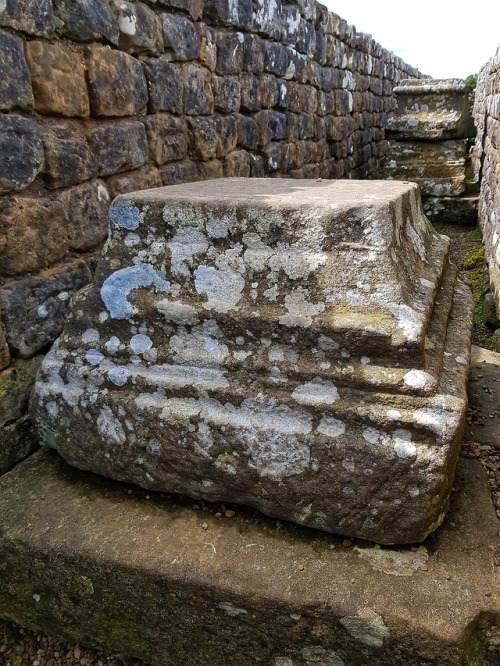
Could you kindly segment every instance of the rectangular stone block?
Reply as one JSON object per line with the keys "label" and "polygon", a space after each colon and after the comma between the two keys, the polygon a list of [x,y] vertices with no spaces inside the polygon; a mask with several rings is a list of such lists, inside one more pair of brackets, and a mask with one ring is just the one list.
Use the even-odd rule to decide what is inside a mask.
{"label": "rectangular stone block", "polygon": [[385,177],[390,179],[412,181],[419,185],[423,195],[438,196],[458,196],[465,192],[465,164],[467,152],[467,145],[465,140],[450,140],[446,141],[389,141],[384,172]]}
{"label": "rectangular stone block", "polygon": [[27,360],[18,359],[13,362],[7,369],[0,371],[0,429],[4,427],[7,423],[13,422],[26,414],[28,406],[29,397],[42,359],[42,354]]}
{"label": "rectangular stone block", "polygon": [[148,99],[148,94],[146,80],[140,62],[135,58],[128,54],[102,46],[94,46],[86,48],[87,56],[88,83],[91,113],[94,117],[119,116],[132,116],[145,112]]}
{"label": "rectangular stone block", "polygon": [[50,38],[54,34],[55,25],[53,9],[51,0],[3,0],[0,4],[0,20],[0,26],[5,26],[17,31],[32,35]]}
{"label": "rectangular stone block", "polygon": [[143,62],[144,70],[148,86],[149,96],[148,110],[152,113],[164,111],[170,111],[180,115],[183,111],[183,92],[184,88],[182,76],[178,65],[169,62],[161,58],[148,59]]}
{"label": "rectangular stone block", "polygon": [[193,22],[182,16],[165,13],[161,15],[163,27],[163,35],[165,50],[171,57],[175,61],[180,61],[197,60],[199,56],[199,40],[198,33]]}
{"label": "rectangular stone block", "polygon": [[123,121],[115,123],[99,125],[89,131],[87,136],[90,147],[94,156],[99,176],[104,176],[137,168],[145,164],[147,157],[147,141],[145,127],[140,121]]}
{"label": "rectangular stone block", "polygon": [[31,75],[35,102],[35,110],[41,113],[73,117],[89,117],[89,102],[85,77],[85,68],[83,54],[60,44],[50,44],[40,41],[26,42],[26,56]]}
{"label": "rectangular stone block", "polygon": [[151,9],[142,3],[134,2],[129,2],[121,0],[117,5],[118,17],[118,26],[120,33],[119,44],[120,48],[132,54],[144,54],[159,55],[163,53],[164,48],[161,18]]}
{"label": "rectangular stone block", "polygon": [[37,274],[4,285],[0,291],[0,312],[9,346],[15,354],[24,358],[29,358],[54,341],[61,332],[65,321],[68,315],[71,296],[91,280],[91,273],[85,261],[75,260],[52,268]]}
{"label": "rectangular stone block", "polygon": [[399,139],[421,140],[444,139],[460,139],[473,136],[474,126],[470,110],[469,96],[472,90],[461,79],[446,79],[442,80],[426,79],[417,80],[413,79],[404,79],[393,91],[397,103],[394,112],[388,120],[387,131]]}
{"label": "rectangular stone block", "polygon": [[157,168],[153,166],[146,166],[131,172],[112,176],[106,179],[106,186],[111,200],[119,194],[140,190],[153,188],[162,186],[161,174]]}
{"label": "rectangular stone block", "polygon": [[188,119],[189,134],[188,137],[190,154],[198,159],[207,160],[215,158],[219,139],[216,120],[212,117],[197,117]]}
{"label": "rectangular stone block", "polygon": [[0,475],[2,475],[39,448],[37,437],[33,424],[29,416],[25,415],[14,422],[0,428]]}
{"label": "rectangular stone block", "polygon": [[211,76],[210,71],[202,67],[195,65],[185,65],[182,71],[184,79],[184,90],[183,101],[184,113],[191,115],[208,115],[213,113],[214,105],[213,93],[211,83]]}
{"label": "rectangular stone block", "polygon": [[108,230],[107,214],[110,202],[110,196],[103,182],[98,180],[93,180],[86,183],[69,188],[60,194],[58,199],[64,209],[64,230],[67,234],[69,248],[75,250],[86,251],[94,248],[105,240]]}
{"label": "rectangular stone block", "polygon": [[0,272],[10,276],[29,271],[36,271],[49,266],[66,255],[68,249],[67,236],[64,229],[64,211],[60,204],[49,199],[39,198],[3,197],[0,201]]}
{"label": "rectangular stone block", "polygon": [[195,165],[192,161],[185,160],[183,161],[171,164],[160,169],[160,174],[162,179],[163,185],[174,185],[196,181],[197,177]]}
{"label": "rectangular stone block", "polygon": [[31,80],[24,53],[23,42],[20,38],[4,31],[0,30],[0,111],[8,111],[13,109],[26,110],[30,110],[33,105],[33,95],[31,87]]}
{"label": "rectangular stone block", "polygon": [[216,73],[220,75],[239,74],[242,70],[243,66],[245,37],[242,32],[219,32],[216,39],[217,53]]}
{"label": "rectangular stone block", "polygon": [[234,113],[239,111],[241,102],[240,91],[240,83],[236,77],[229,77],[213,76],[212,81],[212,85],[214,100],[214,106],[215,110],[225,113]]}
{"label": "rectangular stone block", "polygon": [[53,0],[54,13],[62,23],[58,28],[59,32],[77,41],[87,41],[106,40],[115,45],[119,43],[119,31],[117,21],[109,0],[87,0],[76,2],[72,0]]}
{"label": "rectangular stone block", "polygon": [[169,161],[174,161],[184,159],[187,155],[187,128],[186,121],[182,119],[173,117],[167,114],[157,114],[149,116],[143,121],[146,128],[150,156],[159,167]]}
{"label": "rectangular stone block", "polygon": [[[447,509],[464,421],[473,302],[469,290],[456,279],[456,269],[449,264],[449,240],[436,234],[422,213],[418,188],[413,184],[382,181],[309,181],[236,178],[134,193],[117,199],[110,210],[111,236],[97,270],[94,286],[78,295],[63,337],[45,359],[32,405],[42,438],[73,465],[147,488],[251,505],[271,515],[331,532],[391,543],[420,542],[441,523]],[[199,176],[222,173],[221,162],[201,162]],[[270,171],[277,156],[266,151],[263,166]],[[270,143],[284,152],[278,157],[286,162],[287,144]],[[317,178],[321,167],[312,163],[306,170]]]}
{"label": "rectangular stone block", "polygon": [[37,123],[31,119],[12,114],[0,114],[0,165],[0,194],[22,190],[30,184],[42,170],[44,163],[44,152]]}
{"label": "rectangular stone block", "polygon": [[58,122],[41,126],[41,135],[45,157],[45,162],[42,175],[45,186],[50,189],[55,189],[74,185],[85,181],[97,175],[97,166],[95,158],[91,151],[88,143],[79,126],[69,122]]}

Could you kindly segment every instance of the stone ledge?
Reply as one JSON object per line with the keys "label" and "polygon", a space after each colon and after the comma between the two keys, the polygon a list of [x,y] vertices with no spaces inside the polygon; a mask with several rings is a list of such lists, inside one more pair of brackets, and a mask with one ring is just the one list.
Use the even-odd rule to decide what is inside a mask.
{"label": "stone ledge", "polygon": [[498,529],[483,471],[476,461],[461,460],[452,507],[445,525],[419,549],[388,550],[360,540],[351,548],[342,548],[339,538],[266,518],[250,510],[240,509],[233,518],[216,518],[211,511],[195,511],[192,501],[169,495],[147,495],[144,490],[85,474],[68,467],[54,452],[45,450],[31,457],[0,480],[0,616],[36,630],[146,660],[155,666],[197,666],[226,665],[307,666],[318,664],[389,666],[438,663],[442,666],[498,664],[499,646],[495,639],[500,621],[500,584],[488,545],[498,542]]}

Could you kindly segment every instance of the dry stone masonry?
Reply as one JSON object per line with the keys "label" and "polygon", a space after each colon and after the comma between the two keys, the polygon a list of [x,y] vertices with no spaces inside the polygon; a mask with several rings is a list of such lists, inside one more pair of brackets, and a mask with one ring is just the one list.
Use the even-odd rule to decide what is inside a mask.
{"label": "dry stone masonry", "polygon": [[500,172],[499,168],[500,158],[500,46],[496,54],[482,69],[478,78],[474,108],[474,116],[477,127],[477,135],[473,158],[474,175],[481,184],[479,206],[479,222],[483,236],[489,276],[489,288],[485,295],[484,308],[489,323],[500,325]]}
{"label": "dry stone masonry", "polygon": [[477,214],[477,197],[466,195],[466,163],[468,151],[467,139],[474,136],[474,126],[469,101],[472,90],[461,80],[449,79],[441,80],[423,79],[419,80],[403,80],[394,91],[397,102],[395,110],[389,117],[386,130],[389,143],[384,171],[385,178],[417,182],[421,188],[425,213],[433,222],[475,223]]}
{"label": "dry stone masonry", "polygon": [[[107,211],[111,200],[120,193],[172,184],[227,176],[364,177],[376,173],[385,150],[384,129],[387,115],[394,107],[393,88],[403,77],[420,77],[420,73],[314,1],[245,0],[146,0],[140,3],[121,0],[0,0],[0,273],[0,366],[5,367],[12,356],[18,367],[47,348],[61,331],[73,294],[91,280],[95,253],[107,235]],[[10,433],[8,456],[0,446],[0,472],[7,468],[18,442]],[[15,428],[18,411],[7,418],[8,428]]]}
{"label": "dry stone masonry", "polygon": [[417,542],[439,526],[447,509],[464,421],[473,301],[449,260],[449,240],[435,233],[423,214],[417,185],[394,182],[282,180],[234,178],[144,191],[118,197],[110,209],[111,235],[97,269],[95,284],[79,292],[65,330],[44,360],[33,398],[33,409],[41,439],[77,467],[152,489],[185,493],[192,497],[249,504],[268,514],[324,530],[389,543]]}

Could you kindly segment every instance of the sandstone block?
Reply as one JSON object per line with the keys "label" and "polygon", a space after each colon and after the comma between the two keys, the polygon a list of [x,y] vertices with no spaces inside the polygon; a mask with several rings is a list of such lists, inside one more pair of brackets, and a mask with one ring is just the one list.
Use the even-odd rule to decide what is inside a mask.
{"label": "sandstone block", "polygon": [[240,91],[240,105],[242,111],[257,111],[261,109],[261,101],[260,82],[258,77],[251,73],[244,72],[239,75]]}
{"label": "sandstone block", "polygon": [[50,44],[39,41],[26,42],[26,56],[31,75],[35,102],[35,110],[41,113],[66,116],[87,117],[89,113],[89,102],[85,77],[85,69],[82,54],[61,44]]}
{"label": "sandstone block", "polygon": [[113,44],[118,45],[119,41],[119,30],[115,15],[108,0],[80,0],[76,2],[72,0],[53,0],[54,12],[56,16],[64,24],[57,27],[59,32],[77,41],[85,41],[106,40]]}
{"label": "sandstone block", "polygon": [[[119,197],[111,210],[111,240],[99,264],[94,285],[78,296],[64,335],[45,359],[32,406],[42,434],[73,465],[149,488],[253,505],[267,513],[320,529],[390,543],[421,541],[440,524],[447,508],[464,421],[473,301],[448,261],[449,241],[435,233],[423,215],[417,186],[395,182],[349,181],[302,182],[251,178],[185,185]],[[316,163],[307,172],[320,173]]]}
{"label": "sandstone block", "polygon": [[143,62],[149,93],[149,111],[153,113],[164,111],[170,111],[177,114],[181,114],[183,110],[183,81],[180,70],[178,65],[170,63],[162,58],[153,58]]}
{"label": "sandstone block", "polygon": [[54,341],[61,332],[69,311],[70,300],[74,293],[90,282],[92,276],[86,263],[81,260],[66,263],[6,285],[0,291],[0,315],[3,322],[8,343],[13,353],[24,358],[29,358]]}
{"label": "sandstone block", "polygon": [[162,181],[160,173],[156,167],[150,166],[145,166],[137,170],[123,174],[112,176],[106,179],[106,185],[111,200],[119,194],[140,190],[153,188],[162,186]]}
{"label": "sandstone block", "polygon": [[118,27],[120,32],[119,43],[120,48],[132,54],[143,54],[160,55],[164,48],[162,26],[161,19],[152,9],[141,3],[120,0],[116,9],[118,13]]}
{"label": "sandstone block", "polygon": [[238,74],[242,71],[243,63],[245,36],[240,32],[233,33],[231,32],[219,32],[217,35],[217,57],[216,72],[221,75]]}
{"label": "sandstone block", "polygon": [[33,424],[29,416],[24,416],[14,422],[7,425],[0,429],[0,476],[9,470],[16,464],[21,461],[35,451],[39,446]]}
{"label": "sandstone block", "polygon": [[224,177],[250,177],[251,172],[250,165],[250,158],[247,152],[243,150],[235,150],[227,155],[224,161],[223,170],[224,168]]}
{"label": "sandstone block", "polygon": [[88,141],[95,159],[99,176],[104,176],[138,168],[147,161],[147,140],[144,125],[137,121],[123,121],[118,123],[99,125],[88,132]]}
{"label": "sandstone block", "polygon": [[30,119],[15,115],[0,114],[0,164],[0,193],[4,193],[22,190],[32,182],[44,166],[44,154],[37,123]]}
{"label": "sandstone block", "polygon": [[187,128],[185,120],[165,114],[157,114],[147,117],[144,121],[148,142],[150,156],[159,167],[169,161],[183,160],[187,155]]}
{"label": "sandstone block", "polygon": [[68,189],[61,193],[58,198],[64,210],[65,228],[68,238],[69,248],[82,251],[87,251],[97,246],[106,238],[108,229],[107,213],[110,202],[110,196],[103,182],[95,180]]}
{"label": "sandstone block", "polygon": [[217,149],[217,157],[220,158],[225,156],[236,148],[237,142],[237,125],[235,117],[231,116],[219,115],[215,117],[218,138]]}
{"label": "sandstone block", "polygon": [[465,191],[465,164],[467,147],[465,140],[449,140],[447,141],[390,141],[386,157],[386,164],[384,172],[386,178],[416,182],[420,187],[423,195],[438,196],[458,196]]}
{"label": "sandstone block", "polygon": [[0,12],[0,26],[4,26],[31,35],[47,37],[52,37],[55,27],[53,9],[51,0],[24,0],[21,2],[18,0],[4,0],[0,5],[4,7]]}
{"label": "sandstone block", "polygon": [[130,116],[139,114],[145,111],[148,99],[147,85],[141,65],[138,60],[131,55],[102,46],[93,46],[87,48],[88,83],[91,112],[93,116]]}
{"label": "sandstone block", "polygon": [[0,30],[0,111],[15,109],[28,110],[32,108],[33,104],[33,98],[30,75],[26,62],[24,53],[23,42],[20,38]]}
{"label": "sandstone block", "polygon": [[397,104],[394,112],[388,121],[387,131],[401,139],[422,140],[441,139],[462,139],[473,135],[473,120],[470,113],[469,95],[472,90],[461,80],[404,79],[393,91],[396,98]]}
{"label": "sandstone block", "polygon": [[0,201],[0,272],[6,275],[15,275],[23,272],[39,270],[50,265],[64,256],[68,250],[68,245],[63,223],[63,210],[61,205],[48,199],[3,197]]}
{"label": "sandstone block", "polygon": [[272,74],[264,74],[259,77],[261,107],[270,109],[274,107],[278,104],[279,96],[279,89],[278,80]]}
{"label": "sandstone block", "polygon": [[2,324],[0,320],[0,370],[1,370],[8,366],[11,359],[10,352],[6,338],[4,329]]}
{"label": "sandstone block", "polygon": [[16,420],[26,414],[28,406],[29,397],[42,359],[42,354],[27,360],[18,359],[13,362],[7,369],[0,371],[0,430],[7,424]]}
{"label": "sandstone block", "polygon": [[202,181],[212,180],[215,179],[219,179],[223,177],[223,162],[217,159],[213,159],[208,161],[196,163],[196,174],[197,180]]}
{"label": "sandstone block", "polygon": [[184,107],[184,113],[190,115],[209,114],[213,113],[214,103],[211,82],[211,75],[208,69],[194,65],[187,65],[183,68],[184,82],[184,93],[183,97]]}
{"label": "sandstone block", "polygon": [[217,124],[214,118],[210,117],[197,117],[188,119],[189,133],[189,146],[190,154],[202,160],[209,160],[215,158],[217,150],[218,140]]}
{"label": "sandstone block", "polygon": [[264,42],[257,35],[249,34],[245,34],[244,39],[244,45],[243,68],[245,70],[257,74],[261,74],[264,70]]}
{"label": "sandstone block", "polygon": [[195,166],[193,162],[187,160],[168,165],[160,169],[160,174],[164,185],[174,185],[196,181],[197,177]]}
{"label": "sandstone block", "polygon": [[229,77],[213,76],[212,85],[214,100],[214,109],[226,113],[234,113],[239,111],[241,102],[240,91],[240,83],[236,77]]}
{"label": "sandstone block", "polygon": [[199,40],[198,33],[193,22],[184,17],[166,13],[162,14],[164,44],[166,52],[169,53],[172,59],[178,61],[197,60],[199,56]]}
{"label": "sandstone block", "polygon": [[256,150],[258,146],[259,136],[259,129],[254,119],[248,116],[239,114],[236,116],[237,132],[237,145],[238,145],[249,150]]}
{"label": "sandstone block", "polygon": [[259,145],[264,146],[273,140],[283,140],[286,135],[286,116],[282,113],[279,112],[266,110],[255,114],[254,118],[259,130]]}
{"label": "sandstone block", "polygon": [[45,162],[42,174],[45,185],[50,189],[55,189],[72,185],[88,180],[97,175],[97,165],[85,137],[80,134],[78,128],[74,125],[68,122],[41,126],[41,135],[45,156]]}
{"label": "sandstone block", "polygon": [[200,49],[199,60],[201,64],[211,71],[215,71],[217,59],[216,32],[214,29],[210,28],[204,23],[197,22],[195,25],[199,36]]}

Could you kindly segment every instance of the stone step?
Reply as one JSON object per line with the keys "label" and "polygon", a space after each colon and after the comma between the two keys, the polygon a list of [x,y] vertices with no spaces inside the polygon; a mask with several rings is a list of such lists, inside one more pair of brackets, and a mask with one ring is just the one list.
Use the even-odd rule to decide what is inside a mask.
{"label": "stone step", "polygon": [[267,518],[249,509],[240,509],[230,518],[216,516],[217,505],[205,512],[191,501],[170,495],[156,494],[76,470],[65,464],[55,452],[44,450],[0,478],[0,617],[22,623],[25,627],[113,653],[127,654],[155,666],[307,666],[318,663],[339,666],[419,666],[433,663],[442,666],[494,666],[499,663],[500,597],[499,567],[493,567],[494,548],[498,545],[498,526],[482,467],[475,461],[461,459],[449,517],[435,535],[417,548],[381,548],[360,539],[349,548],[340,538]]}

